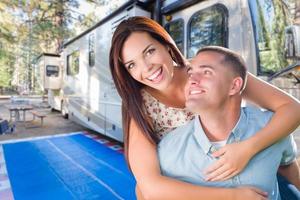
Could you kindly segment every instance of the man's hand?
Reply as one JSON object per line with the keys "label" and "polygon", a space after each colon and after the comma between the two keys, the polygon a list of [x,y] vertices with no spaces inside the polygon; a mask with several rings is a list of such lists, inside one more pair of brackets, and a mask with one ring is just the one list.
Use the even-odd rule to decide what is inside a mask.
{"label": "man's hand", "polygon": [[251,148],[246,141],[242,141],[244,142],[228,144],[221,148],[217,151],[212,154],[214,157],[219,158],[216,162],[207,168],[204,173],[206,174],[206,181],[223,181],[231,178],[241,172],[245,167],[246,166],[253,155]]}

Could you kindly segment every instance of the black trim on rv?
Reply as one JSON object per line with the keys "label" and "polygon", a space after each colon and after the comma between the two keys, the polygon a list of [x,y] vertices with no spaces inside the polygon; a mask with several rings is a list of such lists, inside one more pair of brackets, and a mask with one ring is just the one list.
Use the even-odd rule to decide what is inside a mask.
{"label": "black trim on rv", "polygon": [[182,9],[189,7],[197,3],[202,2],[198,0],[179,0],[167,6],[163,7],[161,13],[164,14],[171,14],[169,13],[175,12]]}
{"label": "black trim on rv", "polygon": [[155,5],[153,19],[159,23],[160,24],[161,24],[162,18],[161,11],[162,1],[160,0],[156,0]]}

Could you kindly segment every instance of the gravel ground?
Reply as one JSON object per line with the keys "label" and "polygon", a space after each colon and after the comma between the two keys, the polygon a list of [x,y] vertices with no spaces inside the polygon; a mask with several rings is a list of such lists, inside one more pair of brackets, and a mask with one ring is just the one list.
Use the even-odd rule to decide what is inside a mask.
{"label": "gravel ground", "polygon": [[[33,120],[33,116],[30,112],[26,111],[26,122],[15,122],[15,131],[11,134],[0,135],[0,141],[8,140],[13,139],[19,139],[23,138],[41,136],[58,134],[74,132],[88,130],[88,129],[67,119],[64,119],[60,113],[56,111],[51,111],[47,103],[42,101],[42,99],[35,98],[30,100],[30,104],[32,105],[34,109],[40,113],[46,114],[46,118],[44,118],[44,122],[41,128],[41,122],[39,118]],[[0,117],[4,119],[9,119],[9,111],[7,107],[10,103],[10,101],[6,99],[0,99]]]}

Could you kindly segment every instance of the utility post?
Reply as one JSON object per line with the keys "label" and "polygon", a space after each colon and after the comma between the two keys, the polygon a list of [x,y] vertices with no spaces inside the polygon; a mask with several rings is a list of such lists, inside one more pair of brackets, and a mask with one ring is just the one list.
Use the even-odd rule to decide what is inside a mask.
{"label": "utility post", "polygon": [[26,11],[28,15],[27,17],[28,17],[26,21],[24,22],[28,24],[28,39],[27,48],[28,46],[27,53],[27,68],[26,72],[27,77],[25,78],[27,82],[26,83],[26,89],[29,94],[32,90],[32,66],[31,62],[32,58],[32,26],[34,21],[33,20],[33,15],[32,17],[33,11],[32,2],[30,1],[26,1]]}
{"label": "utility post", "polygon": [[33,84],[33,80],[32,75],[33,77],[32,70],[32,66],[31,62],[32,58],[32,27],[33,21],[30,14],[28,21],[27,19],[26,22],[27,24],[28,22],[28,47],[27,64],[27,86],[28,92],[31,92],[32,90]]}

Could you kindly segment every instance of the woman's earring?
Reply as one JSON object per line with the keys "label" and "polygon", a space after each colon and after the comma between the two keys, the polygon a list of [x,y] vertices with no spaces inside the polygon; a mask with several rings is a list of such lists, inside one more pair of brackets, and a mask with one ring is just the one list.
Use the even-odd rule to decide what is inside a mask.
{"label": "woman's earring", "polygon": [[172,50],[168,47],[168,51],[173,61],[175,60],[175,56]]}

